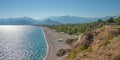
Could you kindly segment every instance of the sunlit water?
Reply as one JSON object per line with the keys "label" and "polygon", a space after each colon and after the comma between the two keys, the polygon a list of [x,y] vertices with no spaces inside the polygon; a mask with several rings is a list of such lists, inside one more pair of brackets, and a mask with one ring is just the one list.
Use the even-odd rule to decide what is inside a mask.
{"label": "sunlit water", "polygon": [[46,44],[43,33],[40,27],[34,26],[28,26],[24,25],[18,26],[7,25],[3,26],[0,26],[0,60],[43,60],[46,54],[46,48],[47,50]]}

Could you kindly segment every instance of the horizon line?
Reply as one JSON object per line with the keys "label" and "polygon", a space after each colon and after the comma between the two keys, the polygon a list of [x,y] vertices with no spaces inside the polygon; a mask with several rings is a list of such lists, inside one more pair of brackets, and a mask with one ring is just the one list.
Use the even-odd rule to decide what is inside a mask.
{"label": "horizon line", "polygon": [[56,16],[52,16],[40,18],[36,18],[28,16],[24,16],[14,17],[0,17],[0,19],[4,19],[17,18],[31,18],[37,20],[49,18],[54,17],[60,17],[65,16],[76,17],[89,18],[96,18],[109,17],[116,16],[120,16],[120,15],[115,15],[109,16],[111,15],[107,16],[103,16],[91,17],[87,17],[81,16],[69,15],[54,15]]}

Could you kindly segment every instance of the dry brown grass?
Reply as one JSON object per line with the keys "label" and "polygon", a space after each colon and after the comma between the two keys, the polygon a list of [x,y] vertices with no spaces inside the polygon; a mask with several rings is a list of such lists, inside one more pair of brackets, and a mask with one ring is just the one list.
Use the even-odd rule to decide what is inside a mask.
{"label": "dry brown grass", "polygon": [[[94,40],[91,44],[90,48],[89,46],[87,50],[85,50],[78,52],[73,52],[75,53],[75,57],[73,57],[72,60],[120,60],[120,35],[118,32],[117,35],[113,36],[114,35],[110,32],[113,31],[114,31],[116,35],[116,31],[117,33],[119,29],[117,29],[118,27],[117,28],[113,26],[114,27],[109,26],[105,26],[101,28],[94,31],[94,35],[93,33],[94,37],[93,40]],[[67,59],[70,60],[71,60],[71,59]],[[66,60],[65,58],[64,60]]]}

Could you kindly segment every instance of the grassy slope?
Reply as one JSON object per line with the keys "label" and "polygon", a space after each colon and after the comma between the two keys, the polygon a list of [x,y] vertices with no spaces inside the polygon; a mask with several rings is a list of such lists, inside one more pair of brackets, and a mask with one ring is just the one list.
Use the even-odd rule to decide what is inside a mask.
{"label": "grassy slope", "polygon": [[83,35],[80,42],[77,41],[77,44],[74,44],[74,42],[72,47],[71,45],[72,49],[71,47],[72,52],[68,53],[68,56],[63,60],[120,60],[120,47],[119,49],[120,43],[120,35],[119,37],[120,33],[120,26],[118,26],[120,23],[120,17],[114,19],[112,18],[111,18],[105,21],[99,20],[95,22],[88,23],[82,24],[73,24],[61,25],[57,25],[47,26],[50,28],[54,29],[58,32],[62,32],[72,35],[80,35],[78,34],[83,33]]}
{"label": "grassy slope", "polygon": [[[68,56],[63,60],[87,60],[85,59],[90,60],[119,60],[120,58],[120,52],[119,54],[120,50],[120,46],[119,48],[120,44],[120,29],[119,31],[120,27],[120,26],[112,26],[114,27],[109,26],[105,26],[103,27],[98,29],[91,32],[91,33],[93,36],[93,42],[90,44],[89,44],[88,48],[84,49],[86,48],[82,45],[81,44],[78,48],[74,48],[74,50],[68,54]],[[82,39],[85,41],[85,38]],[[96,34],[94,33],[99,32]]]}

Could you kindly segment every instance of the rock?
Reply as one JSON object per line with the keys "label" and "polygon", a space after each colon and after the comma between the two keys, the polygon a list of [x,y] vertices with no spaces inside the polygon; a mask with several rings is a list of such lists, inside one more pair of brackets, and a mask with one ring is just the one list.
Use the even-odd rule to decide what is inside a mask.
{"label": "rock", "polygon": [[65,49],[61,49],[57,51],[56,56],[62,57],[61,56],[65,55],[66,52]]}
{"label": "rock", "polygon": [[69,49],[61,49],[57,51],[56,56],[60,56],[59,57],[66,55],[65,54],[72,51]]}

